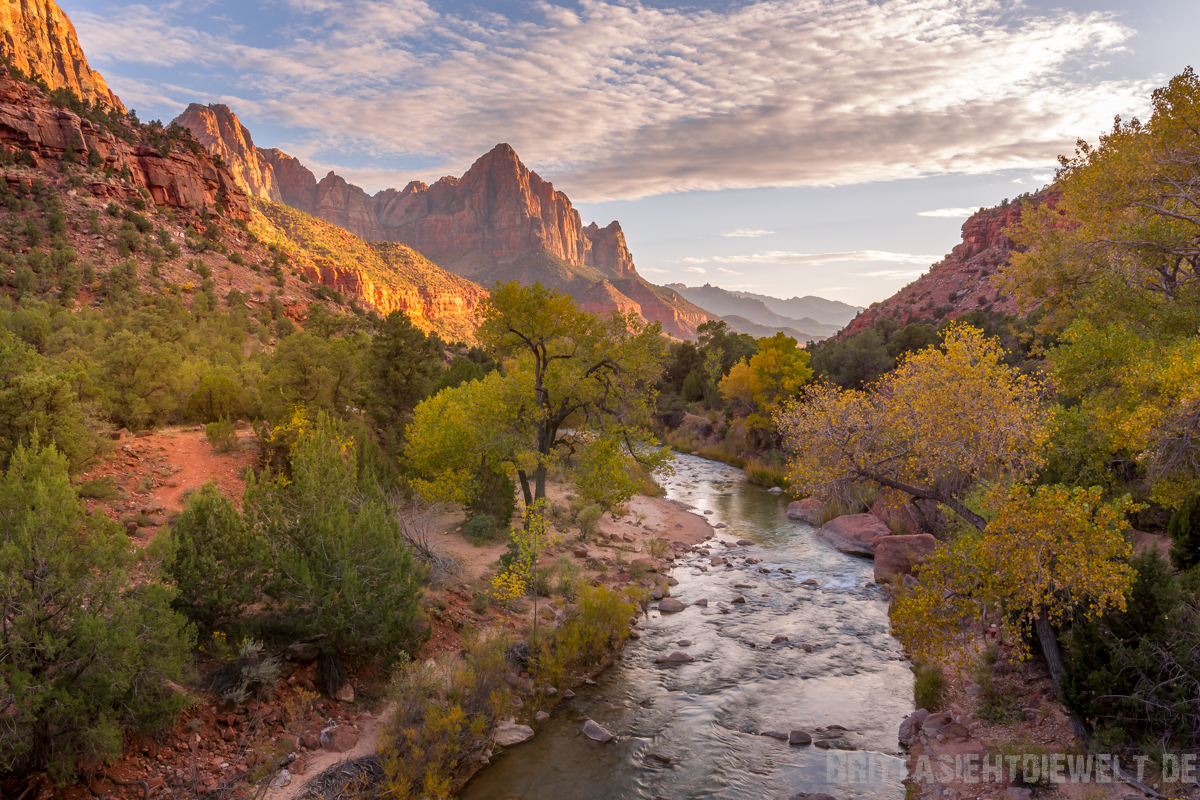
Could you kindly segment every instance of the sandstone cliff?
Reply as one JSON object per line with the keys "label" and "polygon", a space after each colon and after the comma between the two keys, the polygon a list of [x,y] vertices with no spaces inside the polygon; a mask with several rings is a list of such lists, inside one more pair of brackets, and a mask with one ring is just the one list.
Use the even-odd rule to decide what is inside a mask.
{"label": "sandstone cliff", "polygon": [[1017,314],[1020,310],[1014,296],[1003,294],[993,286],[992,279],[998,275],[1000,267],[1007,264],[1014,245],[1004,231],[1020,220],[1023,207],[1049,203],[1052,207],[1057,198],[1050,190],[1044,190],[1019,201],[978,211],[962,225],[962,242],[925,274],[886,300],[873,304],[856,317],[838,336],[843,337],[860,332],[886,316],[904,324],[921,320],[954,318],[973,310],[981,309],[1001,314]]}
{"label": "sandstone cliff", "polygon": [[0,4],[0,51],[12,65],[28,75],[41,77],[51,89],[68,88],[82,99],[125,110],[120,100],[109,88],[102,76],[91,69],[79,43],[74,26],[53,0],[9,0]]}
{"label": "sandstone cliff", "polygon": [[569,198],[535,173],[527,169],[510,146],[502,143],[476,161],[462,177],[444,177],[431,185],[414,180],[402,189],[386,189],[372,196],[331,171],[320,181],[294,157],[275,149],[252,148],[250,137],[229,112],[230,123],[220,124],[219,113],[203,114],[203,107],[194,106],[176,120],[223,157],[236,174],[259,175],[277,187],[278,195],[253,190],[253,180],[246,180],[251,192],[276,200],[338,226],[363,240],[401,243],[421,253],[446,270],[488,287],[499,281],[537,282],[568,292],[595,314],[636,309],[648,321],[661,323],[665,333],[693,339],[698,325],[714,317],[673,291],[652,286],[638,274],[619,223],[584,225]]}
{"label": "sandstone cliff", "polygon": [[404,244],[385,242],[366,242],[343,228],[284,205],[256,198],[251,229],[261,241],[279,245],[292,254],[293,263],[312,281],[360,298],[382,314],[401,309],[420,329],[436,332],[449,341],[472,341],[479,310],[488,295],[487,291],[475,283],[447,272]]}
{"label": "sandstone cliff", "polygon": [[189,129],[196,140],[208,148],[211,153],[220,157],[240,187],[248,194],[282,202],[282,197],[271,163],[261,156],[254,144],[250,133],[227,105],[219,104],[204,106],[193,103],[171,123]]}
{"label": "sandstone cliff", "polygon": [[[76,152],[78,185],[98,198],[147,199],[155,204],[189,212],[218,209],[240,219],[250,219],[246,196],[226,169],[215,166],[211,156],[195,142],[185,138],[173,138],[159,129],[122,121],[115,123],[106,114],[96,113],[90,119],[54,105],[38,87],[13,77],[8,70],[0,67],[0,145],[23,153],[33,167],[62,161],[73,147]],[[98,160],[90,169],[83,164],[93,152]]]}

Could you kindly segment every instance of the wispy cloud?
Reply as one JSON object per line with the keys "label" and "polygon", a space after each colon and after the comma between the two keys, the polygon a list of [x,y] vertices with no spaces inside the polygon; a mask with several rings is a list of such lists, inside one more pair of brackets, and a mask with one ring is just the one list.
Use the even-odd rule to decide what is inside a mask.
{"label": "wispy cloud", "polygon": [[[103,7],[72,12],[86,51],[114,86],[171,109],[197,99],[226,102],[242,115],[286,132],[297,155],[375,165],[361,180],[385,180],[400,159],[420,159],[431,167],[407,176],[431,179],[461,171],[500,140],[510,142],[526,161],[578,200],[598,201],[676,191],[764,186],[829,185],[1022,167],[1039,168],[1083,136],[1105,129],[1114,114],[1144,113],[1147,91],[1162,80],[1104,81],[1079,68],[1118,52],[1132,32],[1105,12],[1037,11],[1019,0],[754,0],[713,9],[585,0],[562,6],[543,0],[521,19],[472,6],[453,11],[423,0],[284,0],[292,16],[287,30],[230,29],[184,3],[152,5],[113,0]],[[174,85],[151,86],[155,69],[168,68]]]}
{"label": "wispy cloud", "polygon": [[669,271],[663,269],[647,267],[638,267],[638,271],[642,273],[665,274]]}
{"label": "wispy cloud", "polygon": [[699,267],[690,267],[685,269],[686,272],[701,274],[705,274],[708,272],[704,269]]}
{"label": "wispy cloud", "polygon": [[780,251],[770,251],[752,254],[701,258],[689,257],[680,260],[684,263],[760,263],[783,264],[814,264],[851,261],[866,262],[882,262],[923,264],[927,265],[940,260],[940,256],[899,253],[871,250],[822,253],[803,253]]}
{"label": "wispy cloud", "polygon": [[943,208],[919,212],[918,211],[917,216],[939,218],[968,218],[979,210],[978,208]]}
{"label": "wispy cloud", "polygon": [[918,278],[928,270],[922,269],[916,270],[885,270],[863,273],[861,277],[889,280],[912,280]]}
{"label": "wispy cloud", "polygon": [[730,275],[741,275],[741,272],[725,268],[718,268],[718,272]]}
{"label": "wispy cloud", "polygon": [[721,234],[723,237],[736,238],[758,238],[762,236],[774,234],[774,231],[739,228],[732,231]]}

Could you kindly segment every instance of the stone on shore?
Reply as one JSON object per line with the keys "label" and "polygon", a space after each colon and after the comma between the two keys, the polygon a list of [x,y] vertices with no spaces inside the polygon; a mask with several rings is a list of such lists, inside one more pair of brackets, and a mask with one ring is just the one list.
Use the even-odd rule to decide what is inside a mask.
{"label": "stone on shore", "polygon": [[825,510],[825,505],[820,499],[809,497],[789,503],[784,515],[789,519],[803,521],[818,527],[822,524]]}
{"label": "stone on shore", "polygon": [[872,514],[855,514],[838,517],[824,524],[816,533],[818,538],[844,553],[874,557],[878,540],[892,534],[887,525]]}
{"label": "stone on shore", "polygon": [[495,730],[494,739],[495,744],[502,747],[510,747],[529,740],[534,737],[534,730],[528,726],[506,721],[501,721]]}
{"label": "stone on shore", "polygon": [[875,546],[874,579],[876,583],[884,583],[894,578],[912,574],[916,568],[924,564],[927,557],[934,552],[938,544],[937,539],[930,534],[917,534],[913,535],[893,535],[880,538]]}

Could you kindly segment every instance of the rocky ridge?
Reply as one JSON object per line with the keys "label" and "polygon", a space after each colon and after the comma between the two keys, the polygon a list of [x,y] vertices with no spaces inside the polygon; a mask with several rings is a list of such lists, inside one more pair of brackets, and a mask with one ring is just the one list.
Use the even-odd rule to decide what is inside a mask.
{"label": "rocky ridge", "polygon": [[0,5],[0,51],[12,65],[26,74],[39,76],[52,89],[67,88],[84,100],[100,103],[124,111],[125,107],[100,74],[91,69],[81,47],[73,24],[53,0],[11,0]]}
{"label": "rocky ridge", "polygon": [[193,136],[213,154],[220,157],[238,184],[246,193],[279,202],[283,201],[272,166],[259,152],[254,144],[250,133],[240,122],[234,113],[225,104],[211,104],[207,106],[192,103],[174,122],[190,130]]}
{"label": "rocky ridge", "polygon": [[24,153],[34,168],[61,163],[73,147],[78,159],[95,152],[99,169],[79,175],[80,187],[97,198],[148,200],[155,205],[192,213],[219,208],[235,218],[249,219],[249,207],[246,196],[226,169],[217,167],[204,148],[188,149],[186,141],[175,142],[155,132],[122,124],[115,129],[54,105],[39,87],[17,79],[7,68],[0,67],[0,145]]}
{"label": "rocky ridge", "polygon": [[954,318],[977,309],[1003,314],[1015,314],[1021,311],[1014,296],[1004,294],[992,285],[992,280],[1009,260],[1014,244],[1004,231],[1020,221],[1023,209],[1047,203],[1052,207],[1058,198],[1051,190],[1044,190],[1019,201],[975,212],[962,226],[962,242],[926,273],[886,300],[873,304],[857,316],[839,335],[844,337],[863,331],[887,316],[903,325],[934,317],[938,319]]}
{"label": "rocky ridge", "polygon": [[461,177],[446,176],[431,185],[415,180],[401,189],[386,189],[371,196],[332,171],[319,181],[299,160],[277,149],[252,148],[250,135],[228,108],[192,106],[172,123],[187,127],[231,166],[235,175],[244,175],[246,190],[332,223],[369,242],[395,242],[410,247],[448,271],[485,286],[514,279],[525,284],[536,282],[568,292],[591,313],[635,312],[648,322],[659,322],[667,334],[692,339],[699,324],[715,318],[673,290],[652,285],[638,274],[619,223],[585,225],[568,197],[525,166],[511,147],[502,143],[476,161]]}

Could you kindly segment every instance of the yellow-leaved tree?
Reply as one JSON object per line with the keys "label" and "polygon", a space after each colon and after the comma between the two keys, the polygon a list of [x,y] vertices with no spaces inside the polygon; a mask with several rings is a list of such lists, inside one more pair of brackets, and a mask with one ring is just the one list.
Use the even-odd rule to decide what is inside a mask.
{"label": "yellow-leaved tree", "polygon": [[[955,512],[971,528],[933,556],[921,573],[921,589],[898,603],[899,630],[914,652],[931,656],[945,651],[965,623],[993,611],[1018,637],[1034,627],[1056,682],[1064,666],[1052,623],[1071,613],[1096,614],[1122,602],[1129,582],[1123,513],[1132,507],[1128,499],[1105,505],[1098,489],[1081,490],[1058,486],[1031,488],[1049,432],[1047,408],[1040,382],[1003,363],[1003,350],[976,328],[956,324],[946,329],[943,349],[929,348],[913,354],[868,391],[844,390],[825,382],[810,388],[805,397],[776,415],[790,455],[790,479],[794,487],[827,500],[846,500],[858,493],[850,489],[869,483],[919,499],[933,500]],[[991,487],[982,505],[970,506],[968,496],[974,487]]]}
{"label": "yellow-leaved tree", "polygon": [[633,315],[614,314],[604,319],[579,310],[570,296],[540,286],[523,287],[515,282],[494,287],[477,338],[504,363],[504,370],[441,392],[418,406],[407,433],[406,456],[417,477],[414,483],[427,499],[465,502],[478,487],[474,477],[481,465],[500,465],[517,476],[527,511],[545,498],[548,470],[555,460],[573,452],[580,464],[575,476],[581,494],[611,507],[627,500],[642,484],[629,478],[640,469],[653,471],[670,463],[670,450],[657,448],[649,427],[665,343],[657,324],[649,325]]}

